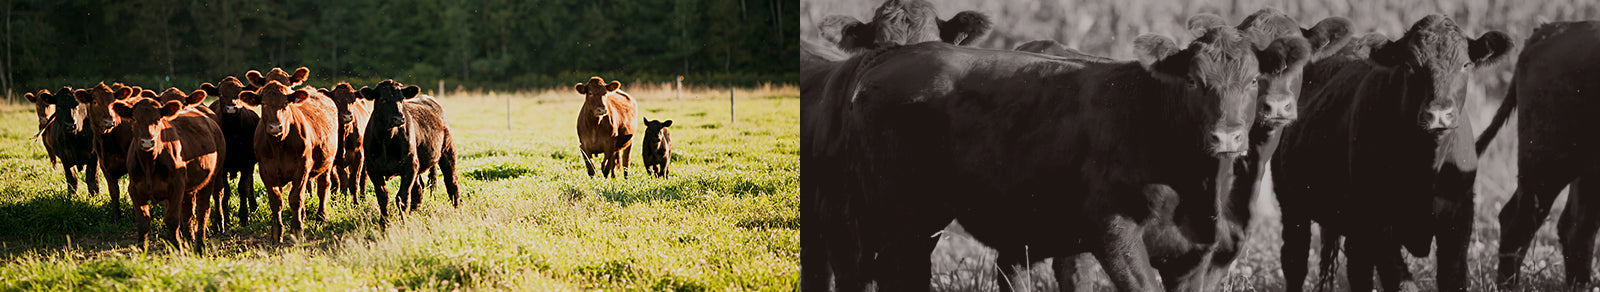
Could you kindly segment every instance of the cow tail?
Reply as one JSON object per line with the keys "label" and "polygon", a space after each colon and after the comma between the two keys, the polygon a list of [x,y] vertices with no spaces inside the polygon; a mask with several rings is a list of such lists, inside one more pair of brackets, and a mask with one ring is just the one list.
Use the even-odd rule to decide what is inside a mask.
{"label": "cow tail", "polygon": [[1512,82],[1508,89],[1506,94],[1490,123],[1476,141],[1476,153],[1481,156],[1499,132],[1514,109],[1517,103],[1517,90],[1515,82]]}

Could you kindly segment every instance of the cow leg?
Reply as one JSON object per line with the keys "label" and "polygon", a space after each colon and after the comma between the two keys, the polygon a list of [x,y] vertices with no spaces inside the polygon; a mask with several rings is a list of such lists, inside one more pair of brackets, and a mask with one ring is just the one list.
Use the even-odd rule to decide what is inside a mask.
{"label": "cow leg", "polygon": [[302,238],[303,228],[306,217],[305,208],[304,196],[307,185],[311,179],[308,174],[304,174],[292,183],[292,187],[288,196],[288,203],[293,216],[293,221],[290,221],[290,228],[293,232],[292,236],[297,241]]}
{"label": "cow leg", "polygon": [[630,163],[632,146],[623,146],[620,160],[620,164],[617,166],[620,170],[624,179],[626,179],[628,175],[628,170]]}
{"label": "cow leg", "polygon": [[254,171],[247,168],[247,170],[239,172],[239,178],[237,190],[240,198],[240,202],[238,208],[238,220],[240,225],[248,224],[250,215],[257,207],[256,197],[254,191]]}
{"label": "cow leg", "polygon": [[[1290,208],[1291,204],[1280,200],[1280,205],[1286,207],[1281,211],[1282,228],[1281,235],[1283,242],[1280,252],[1280,260],[1284,275],[1286,291],[1295,292],[1303,291],[1309,263],[1310,236],[1310,220],[1306,218],[1297,210]],[[1282,192],[1280,187],[1279,198],[1291,198]]]}
{"label": "cow leg", "polygon": [[87,185],[89,190],[88,194],[90,198],[99,191],[98,163],[98,159],[92,159],[83,167],[85,175],[85,184]]}
{"label": "cow leg", "polygon": [[412,197],[412,193],[419,189],[418,174],[414,171],[408,171],[400,176],[400,185],[396,188],[398,189],[397,194],[397,213],[404,213],[399,211],[406,211],[410,206],[416,202],[409,202]]}
{"label": "cow leg", "polygon": [[[415,211],[419,210],[424,192],[424,186],[419,177],[413,183],[413,189],[410,193],[409,206],[411,211]],[[429,179],[427,184],[426,184],[429,189],[428,194],[431,194],[431,189],[436,179],[436,174],[431,166],[428,170],[428,175]],[[418,174],[420,177],[421,173]]]}
{"label": "cow leg", "polygon": [[[1497,283],[1504,288],[1515,286],[1518,275],[1532,238],[1549,214],[1550,208],[1561,189],[1574,180],[1576,175],[1572,164],[1554,159],[1529,155],[1519,155],[1519,165],[1518,188],[1502,208],[1498,217],[1501,230]],[[1524,154],[1531,150],[1523,149]]]}
{"label": "cow leg", "polygon": [[179,195],[167,194],[168,198],[165,203],[165,211],[163,229],[161,236],[170,246],[177,250],[181,250],[186,246],[181,243],[180,231],[185,230],[189,223],[181,214],[185,209],[192,208],[192,206],[184,203],[184,199]]}
{"label": "cow leg", "polygon": [[120,179],[120,175],[115,175],[110,173],[106,173],[103,168],[101,173],[106,174],[104,178],[107,184],[108,190],[109,206],[111,210],[112,219],[117,220],[121,218],[120,202],[118,180]]}
{"label": "cow leg", "polygon": [[1324,227],[1319,227],[1322,243],[1320,249],[1319,274],[1318,278],[1313,286],[1315,290],[1331,290],[1334,284],[1334,280],[1338,273],[1337,267],[1338,255],[1341,248],[1341,242],[1342,236],[1330,228]]}
{"label": "cow leg", "polygon": [[270,180],[264,180],[265,185],[269,198],[270,215],[269,216],[272,221],[273,237],[278,243],[284,242],[283,237],[284,232],[283,215],[283,200],[282,185]]}
{"label": "cow leg", "polygon": [[67,186],[67,192],[69,198],[76,193],[77,179],[72,165],[67,164],[63,163],[62,166],[63,171]]}
{"label": "cow leg", "polygon": [[140,241],[141,249],[145,251],[149,251],[149,235],[151,228],[152,215],[150,212],[150,208],[148,199],[142,196],[132,197],[132,204],[135,209],[134,219],[139,233],[138,237]]}
{"label": "cow leg", "polygon": [[1600,197],[1590,194],[1579,192],[1584,180],[1600,180],[1600,174],[1595,169],[1600,167],[1590,166],[1590,170],[1581,178],[1570,186],[1568,193],[1568,203],[1558,227],[1566,268],[1566,282],[1573,287],[1587,287],[1591,281],[1591,265],[1593,261],[1596,231],[1600,226],[1600,220],[1594,212],[1600,211]]}
{"label": "cow leg", "polygon": [[377,205],[380,212],[380,225],[387,226],[389,213],[387,208],[389,199],[389,194],[386,185],[386,179],[388,178],[369,173],[367,175],[373,183]]}
{"label": "cow leg", "polygon": [[318,208],[316,216],[316,221],[323,222],[327,221],[326,206],[328,202],[327,197],[333,182],[334,173],[331,170],[320,175],[316,176],[315,180],[319,202]]}
{"label": "cow leg", "polygon": [[455,151],[452,149],[444,152],[439,164],[440,169],[444,174],[445,185],[447,193],[452,201],[453,207],[460,207],[460,200],[456,163],[457,163]]}
{"label": "cow leg", "polygon": [[[1374,250],[1376,258],[1375,267],[1379,276],[1378,279],[1383,291],[1400,291],[1401,285],[1403,281],[1409,278],[1408,268],[1405,264],[1403,251],[1403,247],[1398,244],[1386,244]],[[1439,282],[1443,283],[1444,279],[1440,277]],[[1443,264],[1440,264],[1440,268],[1443,268]],[[1440,271],[1441,277],[1444,272]]]}
{"label": "cow leg", "polygon": [[[204,188],[201,194],[197,196],[197,204],[194,215],[198,220],[195,230],[195,240],[194,253],[203,255],[206,242],[206,238],[209,236],[208,232],[209,224],[208,219],[212,210],[211,197],[225,197],[224,193],[214,183]],[[225,181],[225,178],[218,177],[214,181]],[[219,227],[222,222],[219,220]],[[223,175],[219,173],[215,175]]]}
{"label": "cow leg", "polygon": [[1346,274],[1349,285],[1349,291],[1373,291],[1373,280],[1375,264],[1374,257],[1382,257],[1386,251],[1379,249],[1375,251],[1369,239],[1352,237],[1346,239],[1346,247],[1345,252],[1347,260],[1346,270]]}
{"label": "cow leg", "polygon": [[1120,216],[1110,217],[1101,229],[1105,231],[1101,239],[1100,248],[1094,252],[1094,256],[1098,259],[1113,283],[1119,291],[1159,291],[1163,288],[1158,281],[1156,271],[1150,264],[1142,236],[1143,232],[1141,227],[1133,219]]}
{"label": "cow leg", "polygon": [[212,180],[201,194],[203,196],[207,196],[208,200],[204,206],[208,208],[211,206],[211,202],[215,202],[219,212],[216,212],[213,218],[209,209],[206,211],[207,217],[215,219],[216,223],[215,227],[219,233],[225,229],[227,218],[226,212],[222,212],[227,204],[229,197],[226,187],[227,180],[224,173],[218,172]]}
{"label": "cow leg", "polygon": [[[1476,210],[1474,201],[1475,195],[1473,187],[1477,173],[1473,171],[1461,171],[1452,166],[1441,172],[1442,180],[1435,185],[1440,193],[1435,196],[1435,243],[1437,247],[1436,262],[1436,285],[1440,291],[1466,291],[1468,283],[1468,250],[1471,245],[1474,221]],[[1389,266],[1397,266],[1400,271],[1409,274],[1409,268],[1405,265],[1403,251],[1396,250]],[[1395,279],[1392,284],[1398,289],[1399,281],[1406,280],[1404,276]],[[1385,279],[1383,284],[1387,287],[1391,286],[1391,281]]]}
{"label": "cow leg", "polygon": [[604,178],[614,178],[615,176],[621,174],[616,171],[618,167],[619,157],[618,151],[609,151],[604,153],[601,172]]}
{"label": "cow leg", "polygon": [[365,169],[364,161],[358,161],[357,163],[358,167],[353,171],[353,176],[355,176],[357,181],[356,182],[357,187],[355,189],[356,192],[354,196],[357,202],[359,202],[361,197],[363,197],[365,193],[368,180],[368,177],[364,175]]}
{"label": "cow leg", "polygon": [[582,150],[580,150],[580,155],[582,158],[588,174],[592,178],[595,174],[595,168],[594,164],[592,160],[592,154]]}

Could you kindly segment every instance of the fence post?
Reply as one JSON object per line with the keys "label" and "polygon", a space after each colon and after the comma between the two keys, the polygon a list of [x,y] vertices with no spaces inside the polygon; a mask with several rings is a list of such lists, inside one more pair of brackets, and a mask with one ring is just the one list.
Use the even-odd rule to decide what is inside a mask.
{"label": "fence post", "polygon": [[444,96],[445,92],[444,82],[442,79],[438,81],[439,92],[438,93],[438,97],[442,98]]}
{"label": "fence post", "polygon": [[680,102],[681,102],[682,92],[682,85],[683,77],[682,75],[678,75],[676,79],[676,89],[677,93],[676,100]]}
{"label": "fence post", "polygon": [[730,126],[733,126],[735,121],[734,100],[734,88],[730,83],[728,88],[729,90],[729,102],[730,106],[729,110],[730,112]]}

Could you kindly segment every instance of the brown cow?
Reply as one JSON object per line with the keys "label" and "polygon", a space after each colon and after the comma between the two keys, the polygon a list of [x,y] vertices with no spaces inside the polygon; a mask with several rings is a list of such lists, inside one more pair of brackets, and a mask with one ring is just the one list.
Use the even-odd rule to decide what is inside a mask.
{"label": "brown cow", "polygon": [[46,90],[41,90],[36,98],[42,103],[49,105],[58,110],[52,111],[42,137],[51,158],[60,158],[67,185],[68,194],[75,194],[77,183],[76,172],[83,172],[85,176],[84,181],[91,195],[98,192],[97,161],[93,151],[93,132],[86,127],[85,121],[88,117],[88,105],[83,105],[75,99],[72,87],[63,87],[54,94]]}
{"label": "brown cow", "polygon": [[79,102],[88,104],[89,124],[95,135],[93,143],[94,152],[97,153],[101,174],[107,185],[112,218],[120,218],[121,212],[118,180],[127,174],[126,150],[133,140],[131,126],[111,110],[111,105],[118,101],[136,97],[149,98],[154,97],[154,92],[117,83],[108,86],[102,82],[93,88],[74,90],[74,96]]}
{"label": "brown cow", "polygon": [[626,179],[632,144],[631,139],[635,133],[636,125],[631,123],[635,116],[636,104],[633,98],[621,89],[621,82],[613,81],[606,83],[601,77],[591,77],[587,83],[579,83],[574,86],[578,94],[585,94],[585,102],[579,112],[576,126],[584,162],[590,176],[596,174],[592,156],[604,154],[604,159],[601,170],[604,177],[614,178],[617,171]]}
{"label": "brown cow", "polygon": [[353,204],[358,202],[364,192],[367,178],[363,169],[363,162],[364,158],[362,133],[366,128],[370,115],[366,100],[361,98],[360,92],[348,83],[338,83],[333,90],[319,89],[319,91],[333,99],[338,110],[339,118],[338,151],[334,161],[335,173],[334,179],[337,183],[337,189],[346,195],[350,196]]}
{"label": "brown cow", "polygon": [[[147,250],[151,222],[150,203],[155,202],[165,204],[164,230],[159,236],[175,246],[180,246],[192,238],[195,253],[203,252],[206,239],[212,200],[221,194],[220,185],[224,179],[218,168],[226,153],[224,137],[209,108],[183,105],[183,101],[173,100],[162,103],[150,98],[115,101],[112,107],[118,116],[131,117],[130,123],[136,142],[124,150],[130,180],[129,195],[136,209],[135,215],[142,244]],[[198,90],[185,98],[203,99],[206,93]],[[186,97],[180,91],[176,97]]]}
{"label": "brown cow", "polygon": [[[35,93],[24,93],[24,98],[35,105],[35,112],[38,119],[39,131],[35,136],[42,134],[49,122],[49,117],[54,111],[55,105],[48,103],[49,99],[35,96]],[[46,149],[47,157],[52,164],[57,163],[57,158],[53,153],[53,146],[52,142],[45,139],[40,139]],[[48,89],[41,89],[40,93],[48,92]],[[71,91],[59,94],[72,95]]]}
{"label": "brown cow", "polygon": [[671,136],[670,132],[667,128],[672,124],[671,120],[660,121],[644,119],[646,129],[643,143],[643,160],[647,173],[653,175],[660,177],[666,177],[669,173],[669,168],[671,161]]}
{"label": "brown cow", "polygon": [[392,80],[383,80],[374,87],[363,87],[360,91],[361,97],[373,102],[373,110],[371,118],[363,132],[364,170],[374,184],[381,216],[380,221],[386,224],[388,215],[387,207],[389,195],[384,182],[392,176],[400,176],[400,189],[398,193],[399,209],[409,206],[414,212],[420,206],[422,185],[420,178],[422,171],[429,170],[431,185],[432,168],[436,165],[445,172],[446,188],[454,206],[460,207],[456,168],[456,148],[442,107],[431,96],[419,95],[421,89],[415,85],[407,86]]}
{"label": "brown cow", "polygon": [[302,231],[305,218],[303,195],[308,183],[315,181],[320,202],[317,216],[324,219],[328,190],[331,185],[332,163],[337,150],[337,110],[332,100],[318,92],[310,89],[294,90],[276,80],[268,80],[266,85],[255,91],[240,92],[240,100],[252,106],[260,106],[262,118],[256,129],[254,149],[259,163],[261,179],[268,192],[273,222],[273,238],[281,242],[283,238],[283,201],[285,197],[281,188],[292,183],[288,198],[294,219],[292,227],[297,235]]}
{"label": "brown cow", "polygon": [[[222,127],[229,154],[220,167],[225,175],[221,188],[224,193],[230,193],[228,179],[238,177],[237,189],[240,201],[236,217],[241,225],[249,222],[249,213],[256,209],[256,197],[254,193],[254,178],[256,163],[256,157],[254,153],[254,135],[260,119],[259,114],[248,105],[239,100],[239,93],[246,91],[253,91],[258,88],[253,85],[243,83],[235,77],[229,76],[220,81],[217,85],[205,83],[200,86],[207,94],[218,98],[208,106],[217,117],[219,126]],[[224,195],[222,201],[216,201],[220,215],[226,212],[228,195]],[[219,229],[225,229],[226,220],[217,217]]]}

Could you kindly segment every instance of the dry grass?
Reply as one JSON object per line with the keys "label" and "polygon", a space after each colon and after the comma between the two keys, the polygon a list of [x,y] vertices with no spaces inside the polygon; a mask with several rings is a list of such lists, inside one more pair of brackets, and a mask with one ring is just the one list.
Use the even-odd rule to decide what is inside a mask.
{"label": "dry grass", "polygon": [[[1407,1],[1403,0],[1245,0],[1221,1],[1127,0],[1034,0],[988,1],[931,0],[943,18],[964,10],[974,10],[989,14],[996,27],[975,46],[1008,50],[1024,42],[1050,38],[1089,53],[1126,59],[1132,58],[1131,38],[1146,33],[1164,34],[1183,41],[1189,38],[1182,21],[1197,13],[1213,13],[1235,21],[1261,8],[1272,7],[1285,11],[1307,27],[1328,16],[1344,16],[1355,22],[1357,35],[1375,31],[1393,37],[1403,32],[1411,23],[1429,14],[1446,14],[1455,20],[1472,37],[1494,29],[1510,34],[1519,48],[1510,54],[1519,54],[1523,37],[1542,21],[1591,19],[1600,16],[1600,3],[1590,0],[1519,1],[1470,0]],[[1515,116],[1481,160],[1477,187],[1477,216],[1470,254],[1471,290],[1493,291],[1492,279],[1496,269],[1499,232],[1497,214],[1516,186]],[[1283,286],[1278,257],[1280,227],[1275,203],[1268,195],[1254,205],[1260,219],[1252,225],[1252,236],[1245,252],[1233,266],[1225,291],[1281,290]],[[936,288],[947,291],[996,290],[994,252],[963,235],[953,227],[934,254]],[[1557,291],[1564,273],[1551,218],[1538,233],[1522,268],[1530,284],[1515,291]],[[1477,71],[1468,90],[1468,111],[1473,113],[1474,131],[1482,131],[1505,91],[1516,62],[1514,57]],[[848,15],[867,21],[880,1],[831,0],[804,0],[801,4],[801,31],[804,38],[818,38],[816,22],[829,15]],[[1408,284],[1408,290],[1431,291],[1434,274],[1432,258],[1408,258],[1419,285]],[[1037,267],[1032,278],[1045,291],[1056,290],[1046,264]],[[1102,290],[1110,288],[1096,266],[1092,269]],[[1553,214],[1559,214],[1566,195],[1557,200]],[[1317,258],[1313,252],[1313,274]]]}

